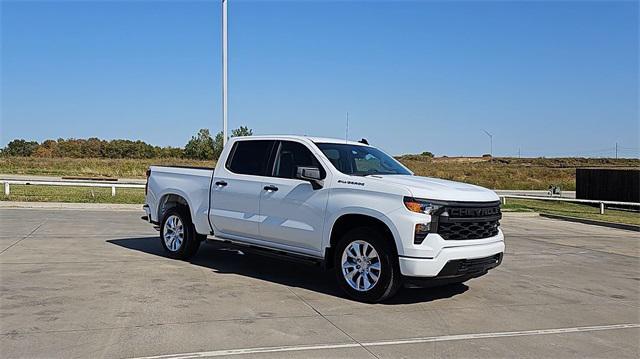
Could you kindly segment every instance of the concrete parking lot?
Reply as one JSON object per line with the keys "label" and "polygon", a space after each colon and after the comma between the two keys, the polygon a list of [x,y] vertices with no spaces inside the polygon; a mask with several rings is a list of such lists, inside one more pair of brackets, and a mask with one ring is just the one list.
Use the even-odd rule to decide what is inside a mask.
{"label": "concrete parking lot", "polygon": [[437,289],[404,289],[389,303],[373,305],[358,303],[342,297],[330,274],[313,267],[247,255],[205,244],[189,263],[165,258],[155,231],[139,219],[140,212],[70,210],[0,209],[0,356],[4,358],[35,357],[94,357],[125,358],[170,355],[175,358],[233,355],[246,358],[317,357],[393,358],[456,357],[640,357],[640,237],[638,233],[507,213],[502,223],[507,239],[507,251],[503,264],[488,275],[461,285]]}

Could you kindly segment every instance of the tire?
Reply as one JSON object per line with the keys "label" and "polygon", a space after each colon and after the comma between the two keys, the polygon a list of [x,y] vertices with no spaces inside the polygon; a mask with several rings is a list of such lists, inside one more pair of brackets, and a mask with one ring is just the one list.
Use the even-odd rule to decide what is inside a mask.
{"label": "tire", "polygon": [[[351,230],[344,234],[337,244],[334,254],[334,263],[337,280],[340,287],[348,296],[358,301],[372,303],[383,301],[394,295],[402,285],[399,267],[393,239],[387,238],[374,228],[360,227]],[[366,260],[358,262],[358,257]],[[364,251],[364,256],[360,255]],[[359,254],[357,248],[360,248]]]}
{"label": "tire", "polygon": [[[199,235],[196,231],[192,222],[188,208],[181,206],[169,208],[163,215],[160,228],[160,241],[167,255],[171,258],[185,260],[190,258],[197,252],[201,241],[207,236]],[[174,233],[177,235],[172,235]]]}

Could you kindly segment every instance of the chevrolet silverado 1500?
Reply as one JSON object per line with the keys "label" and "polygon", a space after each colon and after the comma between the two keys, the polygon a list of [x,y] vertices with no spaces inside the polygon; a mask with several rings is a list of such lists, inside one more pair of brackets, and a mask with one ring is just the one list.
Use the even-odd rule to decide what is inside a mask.
{"label": "chevrolet silverado 1500", "polygon": [[459,283],[483,275],[501,263],[505,245],[499,223],[501,216],[499,197],[492,191],[478,186],[445,180],[417,176],[395,159],[367,143],[302,136],[253,136],[232,138],[225,147],[214,169],[153,166],[148,171],[145,211],[147,220],[159,227],[161,244],[171,258],[188,259],[206,238],[246,250],[316,262],[335,271],[339,286],[353,299],[368,302],[378,302],[390,297],[404,284],[410,286],[432,286],[436,284]]}

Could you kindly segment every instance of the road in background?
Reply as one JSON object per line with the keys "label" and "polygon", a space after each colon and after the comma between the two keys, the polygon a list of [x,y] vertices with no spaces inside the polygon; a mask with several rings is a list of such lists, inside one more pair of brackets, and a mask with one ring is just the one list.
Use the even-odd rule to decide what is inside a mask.
{"label": "road in background", "polygon": [[3,357],[96,357],[119,358],[199,352],[208,355],[247,353],[239,357],[352,357],[356,358],[435,357],[639,357],[640,351],[640,321],[640,258],[637,233],[552,220],[529,215],[506,214],[503,223],[508,249],[503,264],[487,275],[462,285],[433,289],[404,289],[388,303],[369,305],[343,298],[331,274],[312,267],[224,250],[206,243],[189,263],[165,258],[155,230],[139,219],[139,212],[124,211],[0,209],[0,319],[0,345]]}
{"label": "road in background", "polygon": [[[497,194],[501,196],[506,195],[518,195],[538,197],[548,197],[548,190],[494,190]],[[562,191],[560,196],[557,197],[569,198],[576,199],[576,191]]]}

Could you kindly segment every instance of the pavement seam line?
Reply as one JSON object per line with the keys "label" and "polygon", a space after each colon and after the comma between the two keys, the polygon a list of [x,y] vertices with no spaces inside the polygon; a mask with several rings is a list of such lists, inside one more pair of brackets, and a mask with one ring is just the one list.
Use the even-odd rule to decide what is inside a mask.
{"label": "pavement seam line", "polygon": [[495,332],[437,336],[378,341],[373,342],[351,343],[323,344],[290,346],[259,347],[197,352],[180,354],[173,354],[131,358],[134,359],[186,359],[251,354],[316,350],[325,349],[332,349],[355,348],[361,346],[366,347],[396,345],[417,344],[435,342],[455,341],[512,337],[590,332],[598,331],[640,328],[640,323],[627,323],[625,324],[620,324],[593,326],[529,330],[519,331]]}
{"label": "pavement seam line", "polygon": [[0,255],[1,255],[25,239],[29,238],[31,236],[48,221],[45,219],[35,228],[29,233],[22,238],[18,240],[12,244],[8,247],[1,251],[0,250]]}
{"label": "pavement seam line", "polygon": [[380,358],[372,352],[361,344],[361,343],[339,327],[328,318],[311,305],[303,298],[296,293],[289,287],[286,288],[301,301],[319,315],[334,327],[348,337],[360,347],[367,351],[371,355],[378,359]]}

